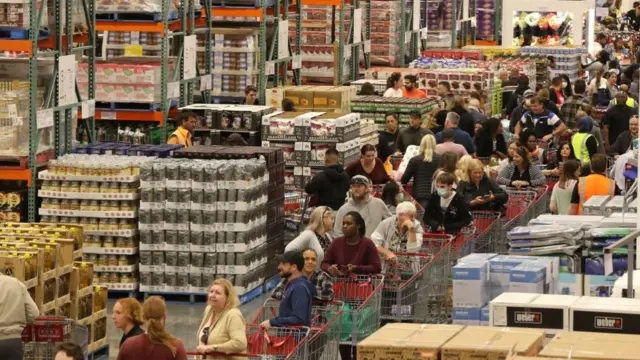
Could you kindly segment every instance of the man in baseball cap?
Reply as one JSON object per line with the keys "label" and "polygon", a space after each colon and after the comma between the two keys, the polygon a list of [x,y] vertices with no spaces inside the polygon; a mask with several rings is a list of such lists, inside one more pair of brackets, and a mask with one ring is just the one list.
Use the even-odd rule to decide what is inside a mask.
{"label": "man in baseball cap", "polygon": [[371,181],[365,176],[361,175],[357,175],[351,178],[351,196],[345,204],[341,206],[336,215],[334,230],[335,236],[342,236],[342,226],[343,218],[348,212],[353,211],[359,212],[365,221],[366,229],[366,237],[370,237],[373,232],[379,223],[392,215],[385,203],[381,200],[370,195],[371,187]]}
{"label": "man in baseball cap", "polygon": [[536,94],[534,90],[529,89],[524,91],[521,101],[516,108],[512,111],[510,119],[509,132],[513,133],[518,122],[526,112],[530,109],[530,105],[529,100],[533,98]]}
{"label": "man in baseball cap", "polygon": [[262,327],[309,326],[311,319],[311,307],[313,298],[316,294],[316,290],[312,283],[303,275],[303,270],[305,262],[303,255],[300,251],[288,251],[276,257],[279,263],[278,268],[281,278],[286,279],[286,287],[279,306],[278,316],[260,323]]}

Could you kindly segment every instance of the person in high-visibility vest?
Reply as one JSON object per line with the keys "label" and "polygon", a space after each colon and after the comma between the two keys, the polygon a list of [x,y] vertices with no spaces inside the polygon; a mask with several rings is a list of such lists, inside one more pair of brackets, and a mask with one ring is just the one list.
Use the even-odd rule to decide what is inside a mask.
{"label": "person in high-visibility vest", "polygon": [[607,167],[607,159],[605,155],[597,153],[591,157],[591,174],[585,177],[580,177],[579,181],[574,188],[571,200],[571,204],[569,212],[570,215],[580,215],[581,213],[583,204],[593,196],[602,195],[610,195],[608,196],[620,195],[620,190],[613,179],[609,179],[606,175]]}
{"label": "person in high-visibility vest", "polygon": [[197,123],[197,116],[194,112],[186,111],[179,114],[178,118],[181,124],[169,137],[167,143],[170,144],[179,144],[183,145],[187,148],[192,146],[192,135]]}
{"label": "person in high-visibility vest", "polygon": [[598,147],[598,142],[594,135],[590,134],[593,128],[593,119],[588,116],[583,116],[578,121],[578,133],[574,134],[571,140],[573,151],[576,157],[583,165],[589,163],[592,156],[597,153]]}

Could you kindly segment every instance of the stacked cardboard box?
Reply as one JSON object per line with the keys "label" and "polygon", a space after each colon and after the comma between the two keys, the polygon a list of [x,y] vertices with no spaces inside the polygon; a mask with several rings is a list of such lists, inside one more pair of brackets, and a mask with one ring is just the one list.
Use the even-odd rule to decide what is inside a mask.
{"label": "stacked cardboard box", "polygon": [[266,90],[266,105],[277,109],[281,109],[282,100],[287,99],[291,100],[294,104],[297,111],[343,112],[343,113],[350,112],[351,101],[356,97],[356,88],[351,86],[284,86]]}
{"label": "stacked cardboard box", "polygon": [[412,112],[417,112],[421,114],[423,121],[427,120],[429,112],[433,110],[437,103],[436,99],[426,98],[422,99],[400,98],[387,98],[376,96],[359,96],[352,103],[351,111],[360,115],[360,118],[368,121],[372,120],[376,124],[379,131],[385,130],[385,115],[390,112],[398,114],[399,120],[400,129],[409,125],[409,114]]}

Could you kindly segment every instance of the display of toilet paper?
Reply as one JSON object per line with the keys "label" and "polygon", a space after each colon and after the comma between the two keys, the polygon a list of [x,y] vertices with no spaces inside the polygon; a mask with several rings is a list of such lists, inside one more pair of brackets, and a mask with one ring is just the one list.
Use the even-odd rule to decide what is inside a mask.
{"label": "display of toilet paper", "polygon": [[561,294],[561,285],[559,275],[560,261],[558,257],[542,257],[488,254],[472,254],[459,260],[457,264],[452,268],[453,286],[453,320],[454,324],[481,325],[483,310],[491,300],[506,292],[516,292],[540,294]]}
{"label": "display of toilet paper", "polygon": [[141,199],[139,215],[140,243],[140,291],[145,292],[170,292],[204,294],[215,278],[226,278],[236,287],[236,291],[241,294],[263,283],[266,263],[266,234],[268,174],[264,159],[229,160],[157,159],[142,166],[140,170]]}

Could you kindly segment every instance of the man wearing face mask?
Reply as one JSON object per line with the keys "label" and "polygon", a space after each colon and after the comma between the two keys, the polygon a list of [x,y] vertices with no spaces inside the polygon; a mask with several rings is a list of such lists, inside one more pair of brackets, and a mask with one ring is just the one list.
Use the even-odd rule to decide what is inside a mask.
{"label": "man wearing face mask", "polygon": [[615,106],[608,109],[602,121],[603,126],[603,135],[605,143],[605,148],[608,153],[611,149],[611,144],[613,144],[622,132],[629,130],[629,120],[638,113],[633,108],[628,106],[627,103],[628,98],[626,94],[622,92],[617,93],[615,98],[616,102]]}
{"label": "man wearing face mask", "polygon": [[611,147],[611,151],[615,156],[617,158],[628,151],[633,149],[633,140],[638,138],[639,120],[637,116],[633,116],[629,121],[629,130],[622,132],[617,138]]}
{"label": "man wearing face mask", "polygon": [[397,206],[395,215],[382,221],[376,228],[371,237],[371,239],[375,244],[379,254],[389,261],[396,259],[395,252],[414,252],[419,250],[422,246],[423,230],[420,222],[416,220],[416,208],[414,204],[410,202],[402,202]]}
{"label": "man wearing face mask", "polygon": [[562,106],[565,100],[562,87],[563,83],[563,77],[557,76],[552,79],[551,86],[549,90],[549,100],[556,104],[558,108]]}
{"label": "man wearing face mask", "polygon": [[342,236],[342,224],[344,216],[348,213],[352,211],[358,212],[365,221],[366,229],[365,237],[370,237],[372,233],[378,224],[385,219],[391,217],[391,212],[383,201],[370,195],[371,187],[371,183],[368,178],[362,175],[356,175],[351,180],[351,196],[347,202],[337,211],[334,227],[334,233],[335,237]]}
{"label": "man wearing face mask", "polygon": [[448,173],[441,173],[436,180],[436,191],[431,196],[425,210],[424,221],[425,225],[431,228],[431,232],[445,232],[449,234],[457,234],[464,227],[469,225],[473,220],[467,203],[462,196],[453,189],[455,179],[453,175]]}

